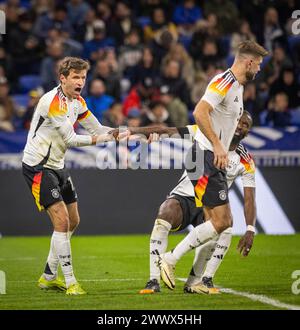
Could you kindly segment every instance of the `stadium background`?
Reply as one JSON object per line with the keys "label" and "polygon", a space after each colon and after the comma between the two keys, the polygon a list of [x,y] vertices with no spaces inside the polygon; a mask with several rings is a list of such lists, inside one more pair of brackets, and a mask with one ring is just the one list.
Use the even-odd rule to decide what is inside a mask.
{"label": "stadium background", "polygon": [[[291,17],[295,9],[300,9],[299,0],[265,0],[246,1],[238,0],[182,1],[153,0],[125,1],[104,0],[100,1],[10,0],[0,2],[0,10],[4,11],[6,20],[6,34],[0,34],[0,230],[3,236],[0,240],[0,320],[5,316],[2,310],[13,309],[71,309],[95,309],[98,315],[100,310],[177,309],[182,313],[186,309],[300,309],[299,293],[292,290],[296,283],[293,275],[299,267],[299,250],[300,214],[299,210],[300,120],[299,98],[300,40],[297,21]],[[143,165],[158,169],[99,170],[101,156],[106,155],[111,161],[115,159],[123,166],[135,151],[134,146],[114,155],[114,144],[104,148],[89,147],[69,150],[66,158],[79,194],[81,221],[78,231],[72,238],[72,251],[76,275],[89,294],[83,297],[70,297],[37,289],[36,281],[43,267],[49,246],[50,224],[45,214],[38,213],[21,173],[21,157],[34,108],[42,94],[57,85],[56,67],[62,57],[72,55],[89,59],[92,65],[83,95],[87,100],[90,109],[104,124],[112,126],[161,124],[181,126],[193,122],[192,111],[212,76],[231,65],[237,42],[248,39],[255,39],[270,51],[256,80],[246,86],[244,96],[245,109],[253,114],[255,126],[244,142],[255,158],[257,166],[257,188],[258,232],[267,234],[257,235],[249,257],[241,258],[236,250],[239,237],[234,237],[230,249],[215,278],[215,284],[225,289],[221,295],[211,296],[182,294],[183,282],[178,279],[173,293],[162,287],[162,294],[150,296],[137,294],[148,279],[149,237],[158,206],[180,177],[181,169],[172,169],[181,162],[188,144],[182,145],[178,139],[148,146],[152,157]],[[234,233],[241,234],[245,231],[240,183],[236,183],[230,194],[234,218]],[[189,253],[178,264],[175,275],[185,279],[193,259],[193,253]],[[173,247],[183,238],[184,233],[169,236],[169,247]],[[77,322],[80,315],[77,311],[67,318],[64,310],[64,320]],[[270,324],[275,314],[265,314],[263,318]],[[232,327],[232,318],[218,318],[223,325],[228,321]],[[172,154],[171,158],[159,158],[160,154]],[[31,328],[36,319],[35,315],[30,320]],[[0,31],[4,27],[0,14]],[[26,322],[24,315],[16,321]],[[51,319],[58,321],[57,313]],[[162,100],[163,105],[152,102]],[[5,289],[3,273],[7,280]]]}
{"label": "stadium background", "polygon": [[[56,67],[63,56],[79,56],[90,60],[91,68],[83,94],[90,109],[102,123],[114,127],[121,125],[140,126],[155,124],[182,126],[193,122],[192,111],[212,76],[231,65],[238,42],[248,39],[255,39],[270,51],[255,82],[245,85],[244,106],[253,115],[255,127],[244,142],[255,158],[258,169],[257,189],[258,215],[258,231],[271,234],[290,234],[300,230],[299,194],[300,136],[300,36],[293,33],[293,11],[300,8],[298,1],[238,1],[223,0],[201,1],[83,1],[79,0],[61,1],[0,1],[0,7],[6,14],[6,33],[0,36],[0,191],[1,211],[0,232],[4,235],[31,235],[48,234],[50,226],[44,214],[40,219],[20,172],[22,152],[34,108],[41,95],[57,85]],[[148,162],[158,170],[99,170],[96,160],[100,152],[110,155],[112,150],[93,147],[69,150],[66,164],[71,168],[80,198],[81,224],[78,233],[93,234],[148,233],[151,229],[156,210],[168,192],[176,183],[182,171],[172,169],[175,159],[182,157],[182,146],[177,142],[164,141],[161,146],[154,145],[149,148],[155,159]],[[240,185],[235,185],[231,193],[235,223],[234,232],[239,234],[244,231]],[[173,155],[171,159],[157,161],[158,149],[167,154],[171,148]]]}

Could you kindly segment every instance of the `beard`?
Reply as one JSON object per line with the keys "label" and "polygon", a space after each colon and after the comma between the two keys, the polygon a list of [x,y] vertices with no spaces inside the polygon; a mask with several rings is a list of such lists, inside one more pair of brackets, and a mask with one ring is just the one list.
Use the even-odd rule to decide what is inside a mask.
{"label": "beard", "polygon": [[245,73],[246,79],[248,81],[253,81],[255,78],[256,74],[250,71],[246,71],[246,75]]}

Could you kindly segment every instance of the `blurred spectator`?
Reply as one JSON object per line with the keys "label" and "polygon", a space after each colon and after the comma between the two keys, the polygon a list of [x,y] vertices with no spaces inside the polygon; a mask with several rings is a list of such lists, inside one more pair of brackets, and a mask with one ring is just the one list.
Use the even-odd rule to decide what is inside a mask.
{"label": "blurred spectator", "polygon": [[112,9],[109,3],[110,2],[111,4],[111,1],[107,0],[109,1],[102,1],[98,3],[97,4],[96,11],[97,15],[101,20],[105,22],[106,26],[107,26],[111,23],[112,15]]}
{"label": "blurred spectator", "polygon": [[158,126],[156,125],[163,126],[174,126],[173,122],[171,120],[168,112],[165,106],[162,102],[156,101],[154,101],[149,104],[149,109],[147,109],[146,113],[142,115],[141,122],[141,126],[151,126],[153,125]]}
{"label": "blurred spectator", "polygon": [[266,119],[266,124],[270,124],[275,127],[284,127],[289,125],[290,123],[291,116],[289,112],[288,105],[289,102],[288,97],[285,93],[281,92],[277,94],[276,94],[273,99],[269,102],[268,107],[268,113]]}
{"label": "blurred spectator", "polygon": [[267,91],[268,91],[270,85],[274,83],[274,81],[278,79],[281,71],[282,71],[283,67],[292,66],[292,62],[291,61],[287,55],[284,48],[282,46],[276,45],[273,51],[273,54],[271,58],[265,65],[261,72],[257,77],[256,82],[258,85],[260,90]]}
{"label": "blurred spectator", "polygon": [[217,43],[215,39],[211,38],[206,38],[203,43],[203,45],[197,61],[198,63],[197,67],[201,68],[205,71],[209,65],[216,65],[220,67],[224,66],[224,59],[223,59]]}
{"label": "blurred spectator", "polygon": [[238,46],[241,42],[248,40],[256,41],[256,37],[255,36],[252,32],[248,21],[246,19],[242,19],[244,20],[241,20],[238,32],[234,32],[231,38],[231,43],[230,48],[231,46],[231,51],[230,51],[233,56],[236,54]]}
{"label": "blurred spectator", "polygon": [[57,61],[58,61],[63,58],[64,54],[63,53],[63,46],[61,42],[62,41],[56,41],[48,46],[47,53],[48,51],[48,57],[44,58],[41,64],[40,76],[43,89],[47,92],[52,89],[58,84],[57,69]]}
{"label": "blurred spectator", "polygon": [[271,86],[269,95],[272,97],[278,93],[280,92],[284,92],[288,97],[289,101],[288,108],[293,109],[299,106],[300,106],[300,86],[295,77],[294,71],[292,67],[285,67],[287,68],[283,68],[282,72],[279,78],[276,80],[274,82]]}
{"label": "blurred spectator", "polygon": [[166,30],[170,32],[175,40],[176,39],[178,38],[177,29],[175,24],[167,21],[163,8],[159,7],[156,8],[154,8],[151,17],[151,22],[150,24],[145,26],[144,31],[144,38],[146,43],[159,36],[162,32]]}
{"label": "blurred spectator", "polygon": [[113,97],[117,100],[121,99],[120,98],[121,93],[120,80],[119,76],[114,72],[113,71],[107,59],[104,58],[97,61],[95,65],[94,69],[92,73],[92,79],[99,79],[103,81],[105,85],[107,94],[112,96]]}
{"label": "blurred spectator", "polygon": [[191,36],[194,31],[195,23],[203,17],[201,9],[195,2],[194,0],[184,0],[183,3],[176,6],[173,15],[173,22],[177,25],[179,34],[185,36]]}
{"label": "blurred spectator", "polygon": [[131,83],[132,86],[135,85],[140,82],[146,80],[144,79],[149,78],[153,81],[157,80],[159,76],[159,71],[156,64],[152,49],[149,47],[144,47],[143,49],[142,58],[139,64],[136,65],[133,69]]}
{"label": "blurred spectator", "polygon": [[191,104],[190,93],[186,83],[184,79],[181,78],[180,65],[181,64],[177,61],[173,60],[169,60],[163,69],[163,73],[162,77],[160,81],[160,86],[167,86],[174,95],[177,95],[186,106],[190,108]]}
{"label": "blurred spectator", "polygon": [[218,19],[218,22],[221,33],[224,35],[231,33],[234,31],[236,31],[239,14],[236,4],[232,1],[228,0],[212,0],[208,1],[205,1],[204,6],[204,11],[206,16],[212,13],[216,15]]}
{"label": "blurred spectator", "polygon": [[109,109],[103,114],[103,118],[101,123],[105,126],[111,127],[115,128],[121,126],[126,126],[127,124],[126,117],[124,116],[121,103],[113,102],[115,103],[112,103]]}
{"label": "blurred spectator", "polygon": [[23,13],[19,18],[19,27],[11,32],[10,37],[8,48],[13,60],[14,64],[14,68],[18,75],[39,73],[39,64],[41,59],[43,55],[44,47],[42,40],[38,39],[33,33],[33,22],[32,17],[27,13]]}
{"label": "blurred spectator", "polygon": [[5,50],[3,47],[0,47],[0,67],[4,68],[3,69],[3,76],[7,77],[7,78],[10,82],[11,89],[15,89],[17,81],[17,75],[14,69],[12,60],[10,56]]}
{"label": "blurred spectator", "polygon": [[147,104],[150,102],[153,95],[155,91],[154,81],[150,78],[144,78],[146,79],[140,82],[130,90],[129,94],[128,94],[123,103],[123,113],[127,116],[130,109],[132,108],[136,108],[141,109]]}
{"label": "blurred spectator", "polygon": [[260,117],[259,117],[264,108],[264,99],[261,98],[257,93],[256,86],[254,82],[250,82],[245,85],[244,90],[243,100],[244,102],[244,107],[251,115],[253,120],[253,124],[256,125],[260,125]]}
{"label": "blurred spectator", "polygon": [[197,61],[202,53],[202,50],[204,42],[207,38],[212,39],[214,39],[218,47],[218,49],[221,48],[219,44],[220,42],[220,31],[218,25],[218,19],[216,15],[212,13],[210,13],[207,17],[206,19],[203,19],[197,22],[196,27],[195,33],[193,35],[189,49],[190,53],[195,61]]}
{"label": "blurred spectator", "polygon": [[272,48],[275,43],[275,41],[282,41],[284,37],[283,31],[280,26],[279,24],[278,13],[275,7],[268,7],[265,13],[264,20],[264,27],[263,34],[264,42],[264,46],[268,51],[272,51]]}
{"label": "blurred spectator", "polygon": [[29,130],[32,119],[36,106],[38,103],[44,91],[41,89],[34,89],[36,90],[31,90],[29,93],[30,98],[23,117],[23,127],[28,130]]}
{"label": "blurred spectator", "polygon": [[14,131],[13,121],[13,116],[16,112],[16,107],[12,99],[8,94],[9,94],[9,87],[7,79],[5,77],[1,77],[0,80],[0,130],[10,132]]}
{"label": "blurred spectator", "polygon": [[156,59],[156,60],[159,66],[161,62],[170,49],[173,43],[177,41],[169,31],[165,30],[161,31],[163,32],[157,34],[150,44],[150,46],[152,49]]}
{"label": "blurred spectator", "polygon": [[101,122],[102,120],[103,113],[109,108],[114,101],[114,98],[106,93],[106,90],[105,85],[103,81],[99,79],[94,79],[91,83],[89,90],[89,94],[90,95],[85,98],[87,105],[87,106],[92,112],[97,119]]}
{"label": "blurred spectator", "polygon": [[116,3],[115,14],[115,18],[110,27],[110,31],[109,35],[115,39],[117,47],[118,46],[120,46],[124,44],[125,37],[131,30],[135,29],[140,31],[140,27],[136,24],[132,14],[131,9],[128,2],[126,1],[120,1]]}
{"label": "blurred spectator", "polygon": [[75,33],[74,36],[76,39],[77,32],[84,23],[85,17],[90,8],[89,4],[85,1],[81,0],[69,0],[66,6],[67,7],[68,15],[68,19],[71,23]]}
{"label": "blurred spectator", "polygon": [[34,15],[39,16],[48,12],[53,11],[55,4],[55,0],[33,0],[31,1],[32,5],[32,11],[36,14]]}
{"label": "blurred spectator", "polygon": [[170,60],[174,60],[179,62],[180,63],[181,71],[181,76],[185,81],[190,89],[192,87],[194,83],[194,64],[192,59],[187,52],[183,45],[179,43],[177,43],[172,45],[169,51],[163,60],[161,66],[164,67]]}
{"label": "blurred spectator", "polygon": [[133,108],[131,108],[128,113],[127,118],[127,123],[128,127],[137,127],[141,126],[142,121],[141,120],[141,111],[140,113],[139,109]]}
{"label": "blurred spectator", "polygon": [[44,14],[38,17],[36,23],[35,21],[34,30],[35,35],[36,35],[41,38],[46,38],[49,30],[55,28],[59,30],[67,31],[72,38],[73,36],[74,31],[73,29],[70,21],[68,20],[67,15],[68,15],[67,8],[63,5],[57,5],[54,9],[53,11]]}
{"label": "blurred spectator", "polygon": [[102,20],[97,20],[93,22],[93,29],[94,35],[93,39],[84,43],[83,58],[89,60],[93,63],[97,60],[106,48],[114,47],[114,42],[112,38],[108,37],[107,38],[105,24]]}
{"label": "blurred spectator", "polygon": [[127,36],[126,35],[125,45],[120,47],[119,60],[119,68],[123,75],[124,76],[129,79],[132,80],[133,74],[133,67],[137,65],[141,59],[142,57],[143,45],[141,44],[140,37],[138,31],[134,30],[131,30]]}
{"label": "blurred spectator", "polygon": [[170,118],[173,123],[176,127],[182,127],[188,125],[188,111],[187,107],[176,95],[172,94],[172,93],[168,87],[169,86],[161,86],[160,89],[160,100],[165,106],[170,116]]}

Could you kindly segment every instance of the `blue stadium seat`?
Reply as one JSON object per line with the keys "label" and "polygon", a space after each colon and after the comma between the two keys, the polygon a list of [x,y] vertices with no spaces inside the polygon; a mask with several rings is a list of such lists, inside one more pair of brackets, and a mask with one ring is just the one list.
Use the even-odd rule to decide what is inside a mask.
{"label": "blue stadium seat", "polygon": [[13,100],[16,104],[17,105],[23,107],[27,107],[29,100],[29,95],[27,94],[16,94],[11,96]]}
{"label": "blue stadium seat", "polygon": [[300,125],[300,108],[296,109],[290,111],[291,115],[291,124],[296,125]]}
{"label": "blue stadium seat", "polygon": [[41,80],[39,75],[24,75],[19,78],[19,83],[20,89],[22,93],[26,93],[33,89],[34,89],[41,86]]}
{"label": "blue stadium seat", "polygon": [[143,28],[151,23],[151,21],[150,17],[144,16],[142,16],[137,19],[139,25]]}
{"label": "blue stadium seat", "polygon": [[300,36],[298,35],[294,35],[296,36],[289,36],[288,39],[288,43],[290,51],[293,52],[296,45],[300,44]]}

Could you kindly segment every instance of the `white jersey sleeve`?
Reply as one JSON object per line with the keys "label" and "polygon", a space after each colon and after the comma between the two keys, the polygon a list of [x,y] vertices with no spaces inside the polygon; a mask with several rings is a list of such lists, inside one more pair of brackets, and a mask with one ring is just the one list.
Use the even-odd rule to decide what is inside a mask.
{"label": "white jersey sleeve", "polygon": [[202,100],[206,101],[208,103],[214,108],[218,106],[224,99],[230,88],[234,82],[234,79],[231,74],[226,72],[224,75],[220,76],[216,76],[216,78],[212,80],[208,86],[207,87],[205,93],[202,98]]}
{"label": "white jersey sleeve", "polygon": [[194,124],[195,125],[188,125],[186,126],[189,132],[189,139],[193,142],[195,138],[197,130],[198,130],[198,125]]}
{"label": "white jersey sleeve", "polygon": [[241,176],[242,182],[244,187],[250,187],[255,188],[255,170],[256,170],[254,161],[252,157],[247,150],[243,145],[239,144],[239,145],[236,150],[240,157],[240,164],[242,165]]}
{"label": "white jersey sleeve", "polygon": [[87,107],[85,100],[80,96],[79,98],[80,104],[81,105],[79,111],[78,116],[78,120],[81,126],[85,128],[91,135],[99,135],[104,134],[112,130],[113,128],[101,125],[101,124],[97,119]]}
{"label": "white jersey sleeve", "polygon": [[57,130],[61,136],[63,140],[68,147],[74,147],[87,146],[92,144],[92,137],[87,135],[79,135],[75,133],[73,126],[70,120],[68,119],[67,114],[68,112],[67,103],[62,101],[62,100],[57,93],[52,100],[48,108],[48,112],[47,116],[52,124]]}

